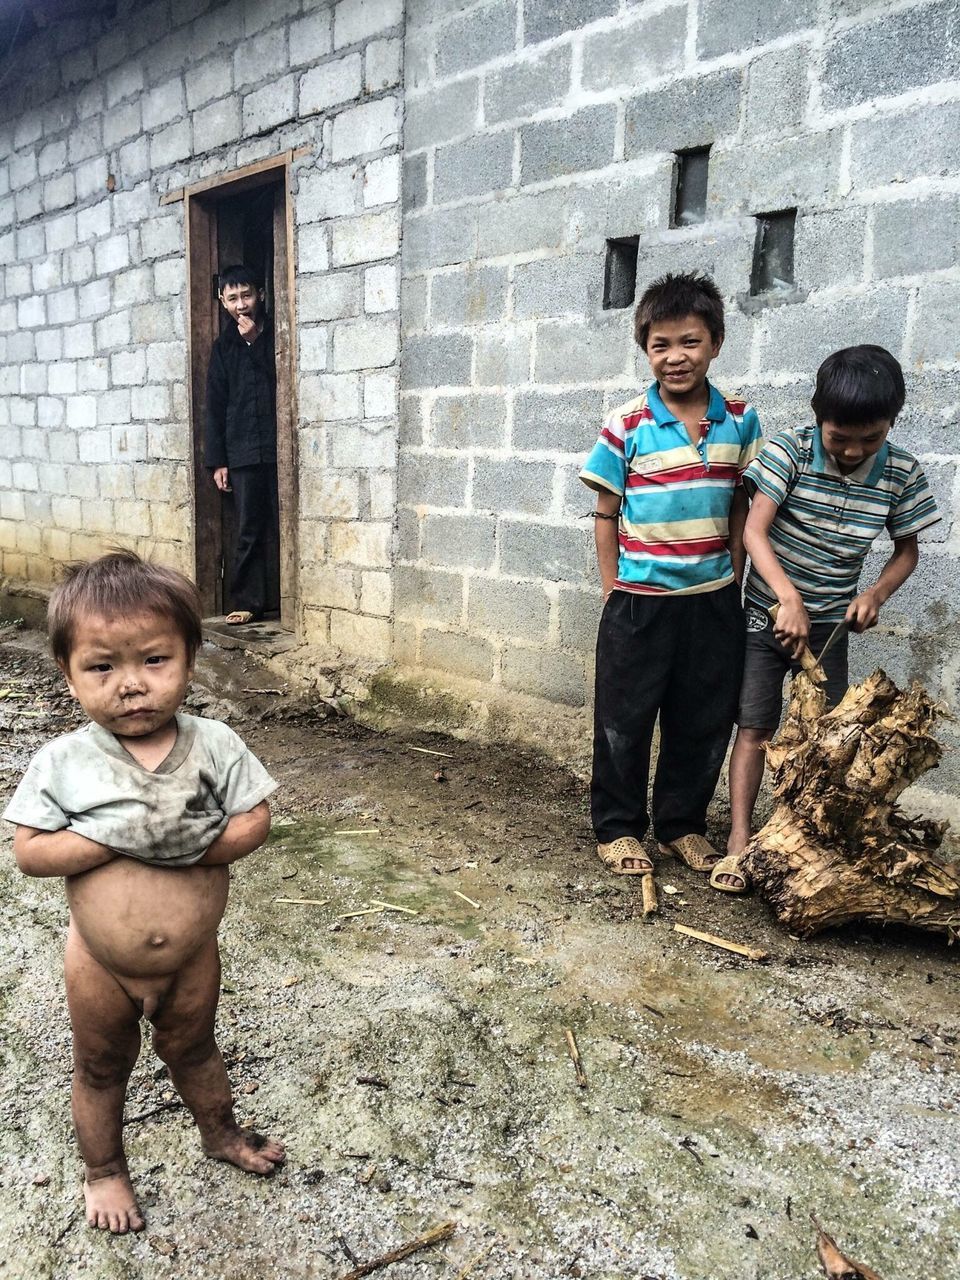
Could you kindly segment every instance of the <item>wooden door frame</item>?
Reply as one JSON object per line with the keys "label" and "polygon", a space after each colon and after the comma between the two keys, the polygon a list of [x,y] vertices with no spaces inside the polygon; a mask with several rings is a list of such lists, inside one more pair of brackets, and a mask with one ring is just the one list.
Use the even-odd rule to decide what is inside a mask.
{"label": "wooden door frame", "polygon": [[162,203],[183,200],[187,281],[188,398],[192,439],[194,559],[196,580],[207,615],[219,609],[220,499],[204,464],[203,449],[206,377],[212,343],[219,333],[219,305],[211,283],[218,270],[217,202],[261,185],[275,185],[278,195],[274,208],[274,318],[277,379],[277,458],[279,515],[281,626],[296,633],[298,617],[298,490],[295,286],[291,163],[301,153],[288,151],[276,156],[182,189],[163,198]]}

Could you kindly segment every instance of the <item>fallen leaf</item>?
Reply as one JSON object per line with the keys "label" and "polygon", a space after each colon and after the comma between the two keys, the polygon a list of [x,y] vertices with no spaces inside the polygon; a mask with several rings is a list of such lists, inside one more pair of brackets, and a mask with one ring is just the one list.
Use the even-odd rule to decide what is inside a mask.
{"label": "fallen leaf", "polygon": [[299,984],[302,980],[300,976],[293,975],[285,978],[282,984],[284,988],[289,988]]}
{"label": "fallen leaf", "polygon": [[864,1264],[852,1260],[840,1251],[834,1238],[825,1232],[815,1217],[811,1213],[811,1220],[817,1231],[817,1254],[828,1280],[880,1280],[878,1274]]}
{"label": "fallen leaf", "polygon": [[37,1173],[32,1180],[34,1186],[44,1187],[50,1184],[50,1175],[46,1173]]}
{"label": "fallen leaf", "polygon": [[177,1251],[177,1244],[170,1239],[160,1236],[155,1235],[148,1237],[148,1243],[152,1249],[164,1256],[171,1256],[175,1255]]}
{"label": "fallen leaf", "polygon": [[670,896],[676,895],[679,891],[675,886],[668,884],[663,884],[661,888],[663,892]]}

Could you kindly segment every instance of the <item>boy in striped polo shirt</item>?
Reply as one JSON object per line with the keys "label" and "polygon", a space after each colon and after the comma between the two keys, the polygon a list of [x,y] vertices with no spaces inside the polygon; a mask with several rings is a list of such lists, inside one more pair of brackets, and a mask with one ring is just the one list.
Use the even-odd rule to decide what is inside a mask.
{"label": "boy in striped polo shirt", "polygon": [[641,844],[648,826],[647,792],[653,729],[659,715],[660,747],[653,788],[652,826],[661,852],[676,854],[695,870],[709,872],[721,856],[705,838],[707,807],[714,791],[734,721],[744,650],[740,581],[746,559],[741,538],[748,504],[740,486],[742,473],[761,448],[760,426],[755,411],[741,401],[727,400],[706,379],[724,338],[723,299],[708,276],[667,274],[645,290],[636,310],[635,337],[645,352],[655,380],[642,395],[610,412],[580,476],[597,494],[596,545],[604,602],[598,634],[591,814],[601,859],[616,874],[644,874],[654,865]]}
{"label": "boy in striped polo shirt", "polygon": [[[748,886],[735,861],[751,837],[751,820],[765,765],[761,746],[774,735],[781,719],[783,677],[800,669],[796,655],[807,644],[818,654],[838,621],[847,620],[855,633],[876,626],[879,609],[912,573],[918,562],[918,533],[940,519],[921,466],[911,454],[886,439],[906,397],[900,363],[881,346],[863,345],[834,352],[819,368],[812,402],[816,424],[783,431],[767,443],[743,476],[752,504],[744,536],[752,564],[746,587],[748,636],[736,740],[730,762],[731,828],[727,857],[711,876],[713,885],[728,892],[744,892]],[[830,706],[839,701],[848,686],[846,636],[825,656],[826,692]],[[875,583],[858,593],[859,578],[868,551],[885,528],[894,548]],[[768,610],[779,605],[775,624]]]}

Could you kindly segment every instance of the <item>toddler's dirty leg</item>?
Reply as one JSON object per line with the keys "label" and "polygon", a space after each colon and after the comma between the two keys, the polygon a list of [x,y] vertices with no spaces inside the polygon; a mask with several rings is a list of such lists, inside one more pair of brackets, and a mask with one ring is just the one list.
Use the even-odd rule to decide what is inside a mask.
{"label": "toddler's dirty leg", "polygon": [[67,995],[73,1032],[74,1068],[72,1091],[72,1112],[78,1143],[85,1164],[84,1191],[87,1223],[92,1227],[118,1234],[142,1230],[145,1224],[130,1181],[122,1143],[122,1118],[127,1082],[140,1048],[139,1018],[135,1006],[117,982],[89,953],[71,928],[68,938],[65,965]]}
{"label": "toddler's dirty leg", "polygon": [[172,1081],[195,1118],[206,1155],[233,1163],[248,1172],[270,1175],[285,1158],[284,1147],[275,1140],[242,1128],[235,1121],[231,1089],[223,1061],[214,1037],[214,1023],[220,985],[220,962],[215,938],[188,961],[155,1019],[154,1045],[157,1053],[169,1068]]}

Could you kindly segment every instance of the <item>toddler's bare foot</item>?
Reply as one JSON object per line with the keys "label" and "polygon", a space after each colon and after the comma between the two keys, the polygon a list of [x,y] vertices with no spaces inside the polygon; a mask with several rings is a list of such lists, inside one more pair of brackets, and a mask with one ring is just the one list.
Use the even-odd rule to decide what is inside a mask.
{"label": "toddler's bare foot", "polygon": [[274,1139],[237,1126],[203,1139],[203,1151],[212,1158],[229,1162],[246,1171],[270,1176],[285,1159],[285,1148]]}
{"label": "toddler's bare foot", "polygon": [[86,1220],[89,1226],[116,1234],[124,1234],[130,1231],[138,1232],[144,1229],[145,1221],[138,1206],[129,1177],[125,1171],[91,1178],[89,1172],[85,1177],[83,1186],[86,1209]]}

